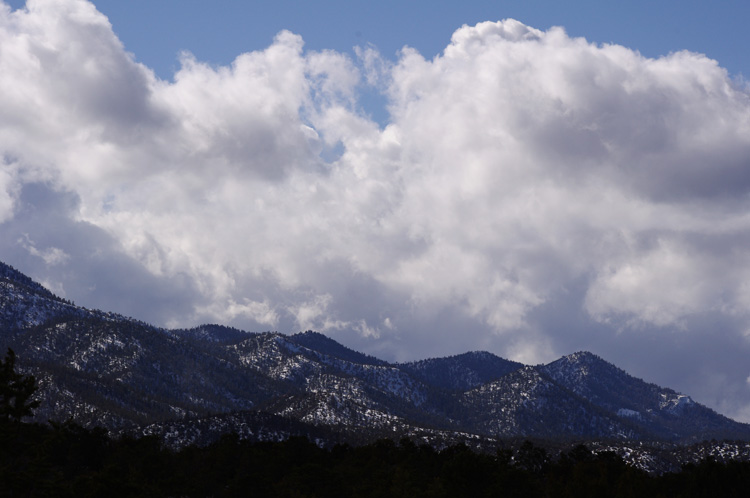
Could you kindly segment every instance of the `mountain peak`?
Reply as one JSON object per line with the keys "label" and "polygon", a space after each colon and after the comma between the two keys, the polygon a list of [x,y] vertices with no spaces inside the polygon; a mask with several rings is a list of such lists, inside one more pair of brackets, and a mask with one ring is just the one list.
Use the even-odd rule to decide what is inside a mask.
{"label": "mountain peak", "polygon": [[214,324],[204,324],[194,328],[173,330],[172,332],[183,336],[205,341],[224,343],[228,343],[241,341],[250,337],[255,334],[231,327]]}
{"label": "mountain peak", "polygon": [[385,363],[381,360],[346,347],[323,334],[312,330],[297,333],[287,337],[291,342],[297,345],[345,360],[351,361],[362,364],[381,365]]}
{"label": "mountain peak", "polygon": [[[633,378],[623,370],[601,358],[597,355],[588,351],[580,351],[562,357],[548,364],[541,367],[542,372],[559,382],[564,380],[573,390],[579,394],[592,382],[600,382],[603,378],[617,377],[628,378],[634,380],[641,380]],[[595,379],[589,379],[593,373]]]}
{"label": "mountain peak", "polygon": [[601,362],[608,363],[599,356],[589,351],[579,351],[562,357],[560,360],[564,360],[573,363],[584,363]]}
{"label": "mountain peak", "polygon": [[429,384],[450,390],[467,390],[496,379],[523,367],[521,363],[510,361],[485,351],[475,351],[442,358],[434,358],[400,364],[401,368],[418,377]]}

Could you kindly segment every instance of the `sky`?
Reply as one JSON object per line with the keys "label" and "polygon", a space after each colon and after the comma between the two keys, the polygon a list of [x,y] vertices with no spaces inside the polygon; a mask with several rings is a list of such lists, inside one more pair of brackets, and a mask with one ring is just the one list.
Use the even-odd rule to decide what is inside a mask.
{"label": "sky", "polygon": [[395,362],[484,350],[532,365],[585,349],[648,381],[676,389],[728,416],[750,423],[750,109],[749,63],[741,48],[750,45],[747,2],[500,2],[252,2],[31,0],[0,3],[0,258],[80,306],[114,311],[169,328],[217,322],[251,331],[320,331],[350,347]]}

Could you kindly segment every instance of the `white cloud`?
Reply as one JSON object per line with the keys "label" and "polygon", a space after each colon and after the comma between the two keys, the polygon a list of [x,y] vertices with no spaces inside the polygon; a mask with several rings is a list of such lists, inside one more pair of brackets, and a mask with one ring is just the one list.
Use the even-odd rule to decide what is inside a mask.
{"label": "white cloud", "polygon": [[[679,236],[671,235],[654,241],[653,247],[631,247],[621,264],[612,259],[613,267],[600,273],[590,287],[586,299],[586,309],[594,316],[602,320],[608,320],[610,314],[617,313],[631,316],[642,322],[650,323],[658,326],[679,325],[692,314],[712,310],[730,311],[740,305],[741,294],[733,292],[743,286],[748,276],[743,266],[747,258],[745,253],[726,259],[724,254],[706,253],[699,247],[692,246],[681,240]],[[739,262],[742,266],[735,267]]]}
{"label": "white cloud", "polygon": [[18,183],[14,178],[12,166],[5,162],[1,163],[3,169],[0,169],[0,223],[13,217],[14,208],[16,195],[17,195]]}
{"label": "white cloud", "polygon": [[243,303],[237,303],[230,299],[229,305],[226,310],[228,314],[227,321],[235,320],[238,316],[248,318],[258,323],[274,326],[278,323],[278,315],[273,309],[271,305],[267,302],[256,302],[245,299]]}
{"label": "white cloud", "polygon": [[70,259],[70,255],[60,248],[54,247],[48,247],[42,250],[37,249],[35,244],[26,233],[22,238],[18,239],[18,244],[25,248],[30,254],[43,260],[46,265],[53,266],[66,263]]}
{"label": "white cloud", "polygon": [[335,311],[330,310],[333,298],[330,294],[321,294],[323,295],[308,296],[308,299],[298,303],[293,304],[288,307],[288,312],[292,315],[299,330],[336,330],[344,328],[352,328],[351,324],[335,318]]}
{"label": "white cloud", "polygon": [[[127,53],[104,16],[84,0],[35,0],[26,11],[0,11],[0,151],[5,158],[0,175],[0,222],[14,220],[22,187],[36,181],[75,197],[69,220],[107,231],[116,247],[157,279],[189,283],[192,313],[161,311],[162,324],[193,326],[192,320],[231,321],[235,326],[344,331],[400,348],[439,347],[454,323],[471,324],[475,347],[491,343],[522,359],[549,359],[564,342],[554,330],[535,330],[535,313],[572,289],[582,289],[578,309],[558,312],[591,318],[614,329],[683,328],[694,316],[716,312],[743,323],[746,330],[750,257],[750,98],[715,61],[687,51],[652,60],[622,46],[591,44],[558,28],[541,31],[511,20],[458,29],[443,54],[430,61],[406,47],[397,61],[386,61],[370,46],[355,61],[338,52],[305,52],[302,37],[283,30],[266,49],[239,55],[230,67],[211,67],[185,52],[173,81],[162,81]],[[364,115],[357,95],[365,83],[385,90],[392,119],[381,127]],[[67,250],[49,260],[74,266],[88,261]],[[447,309],[462,316],[437,327],[432,318]],[[65,249],[51,238],[43,247]]]}

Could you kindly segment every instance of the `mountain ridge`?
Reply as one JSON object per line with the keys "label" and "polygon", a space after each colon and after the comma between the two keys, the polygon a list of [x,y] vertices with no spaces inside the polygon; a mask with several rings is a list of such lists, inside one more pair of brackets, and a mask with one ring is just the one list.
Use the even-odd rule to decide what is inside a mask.
{"label": "mountain ridge", "polygon": [[709,438],[750,440],[750,425],[733,421],[693,401],[689,396],[637,379],[591,352],[576,352],[544,365],[528,366],[482,351],[404,363],[391,363],[353,350],[318,332],[307,331],[289,335],[273,332],[248,332],[220,325],[203,325],[188,329],[167,330],[116,314],[83,308],[61,299],[8,265],[0,264],[0,346],[15,349],[21,366],[40,380],[38,422],[73,420],[85,426],[102,426],[114,433],[160,427],[183,427],[189,433],[190,420],[207,420],[217,435],[223,432],[261,433],[246,427],[264,413],[330,433],[335,432],[357,439],[416,434],[429,440],[479,440],[517,437],[613,440],[697,441]]}

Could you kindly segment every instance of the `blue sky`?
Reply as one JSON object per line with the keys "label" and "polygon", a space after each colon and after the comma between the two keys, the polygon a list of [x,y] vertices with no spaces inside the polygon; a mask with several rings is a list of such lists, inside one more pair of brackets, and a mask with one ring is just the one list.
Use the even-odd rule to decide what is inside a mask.
{"label": "blue sky", "polygon": [[[618,1],[578,0],[563,2],[557,0],[407,1],[316,1],[294,0],[241,2],[230,0],[207,1],[201,0],[128,0],[100,0],[92,2],[111,20],[115,32],[135,58],[154,70],[160,78],[170,79],[178,67],[177,54],[184,50],[191,52],[200,60],[219,65],[229,65],[239,53],[265,48],[278,32],[286,29],[302,36],[307,50],[331,50],[352,53],[354,47],[373,44],[384,57],[394,60],[404,46],[414,47],[427,59],[439,55],[448,43],[451,35],[461,25],[512,18],[539,29],[562,25],[570,36],[586,38],[589,42],[621,44],[637,51],[647,57],[657,57],[681,50],[696,51],[715,59],[735,77],[750,74],[750,60],[740,48],[750,46],[750,33],[746,27],[750,16],[750,3],[740,0],[709,2],[702,0]],[[366,92],[362,102],[372,117],[382,124],[386,119],[382,98]]]}
{"label": "blue sky", "polygon": [[589,350],[647,380],[681,390],[725,414],[750,422],[750,93],[741,75],[750,75],[746,2],[316,2],[249,2],[33,0],[29,10],[10,10],[23,2],[2,3],[0,21],[0,258],[77,304],[126,314],[167,328],[219,322],[252,331],[319,330],[351,347],[393,361],[485,350],[526,363],[546,362],[579,350]]}
{"label": "blue sky", "polygon": [[[391,58],[405,45],[416,48],[428,59],[440,53],[447,44],[453,31],[462,25],[513,18],[540,30],[562,25],[571,37],[581,36],[592,42],[620,44],[639,51],[647,57],[656,57],[680,50],[697,51],[715,59],[733,75],[750,74],[750,62],[743,47],[750,46],[750,32],[746,29],[750,15],[750,4],[741,0],[710,2],[700,0],[620,1],[575,0],[564,2],[553,0],[429,1],[314,1],[292,0],[239,2],[231,0],[204,1],[200,0],[98,0],[93,2],[110,20],[117,35],[138,60],[155,70],[161,78],[170,78],[177,67],[177,53],[188,49],[200,60],[227,65],[240,53],[265,48],[279,30],[286,29],[303,36],[309,50],[351,51],[353,46],[374,43],[384,56]],[[21,0],[7,2],[16,9],[26,3]]]}

